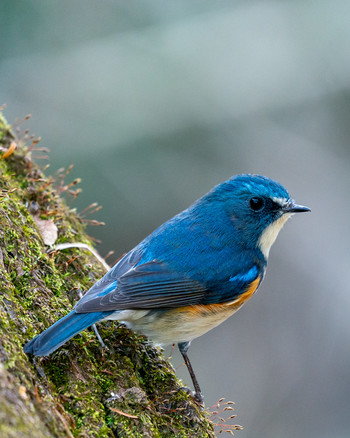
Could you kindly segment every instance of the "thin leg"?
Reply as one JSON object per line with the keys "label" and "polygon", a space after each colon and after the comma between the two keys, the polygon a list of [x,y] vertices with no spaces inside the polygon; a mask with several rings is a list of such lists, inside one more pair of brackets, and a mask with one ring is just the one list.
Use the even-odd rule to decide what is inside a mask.
{"label": "thin leg", "polygon": [[[91,326],[95,333],[103,349],[109,350],[105,343],[103,341],[101,335],[100,335],[96,326],[96,324],[92,324],[92,326]],[[81,299],[83,295],[81,290],[79,287],[78,291],[78,295],[80,299]]]}
{"label": "thin leg", "polygon": [[109,349],[106,345],[102,339],[101,335],[100,335],[96,326],[96,324],[94,324],[90,327],[92,327],[102,347],[103,348],[107,350],[109,350]]}
{"label": "thin leg", "polygon": [[194,397],[197,402],[201,404],[203,404],[203,398],[200,387],[197,380],[187,353],[188,350],[190,345],[190,342],[181,342],[183,343],[178,343],[178,347],[183,357],[191,378],[192,380],[195,391]]}

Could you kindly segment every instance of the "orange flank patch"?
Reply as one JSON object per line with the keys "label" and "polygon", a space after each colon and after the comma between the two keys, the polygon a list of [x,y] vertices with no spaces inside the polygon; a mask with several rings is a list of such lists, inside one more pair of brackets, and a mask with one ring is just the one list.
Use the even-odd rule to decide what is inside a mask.
{"label": "orange flank patch", "polygon": [[261,277],[260,279],[260,276],[254,280],[249,286],[247,290],[237,298],[230,302],[224,304],[227,306],[236,305],[240,306],[244,304],[245,302],[251,298],[251,297],[255,292],[260,283]]}
{"label": "orange flank patch", "polygon": [[159,319],[152,322],[152,327],[150,333],[155,330],[155,323],[157,330],[162,334],[161,343],[171,343],[181,341],[190,341],[195,338],[202,335],[220,324],[236,312],[255,292],[262,278],[259,277],[253,281],[241,295],[228,302],[216,304],[202,304],[179,307],[166,310]]}
{"label": "orange flank patch", "polygon": [[258,277],[249,286],[246,291],[234,300],[229,302],[214,304],[203,304],[181,307],[175,310],[175,312],[189,314],[193,316],[203,316],[216,313],[233,313],[239,309],[247,300],[249,300],[256,290],[260,283],[261,279],[262,278]]}

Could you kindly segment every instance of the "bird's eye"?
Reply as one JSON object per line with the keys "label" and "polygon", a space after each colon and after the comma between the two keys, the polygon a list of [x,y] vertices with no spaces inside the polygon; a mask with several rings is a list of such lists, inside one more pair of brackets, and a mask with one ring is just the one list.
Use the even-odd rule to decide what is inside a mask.
{"label": "bird's eye", "polygon": [[260,211],[263,209],[264,205],[264,201],[262,198],[256,197],[254,197],[250,199],[250,206],[252,210],[256,211]]}

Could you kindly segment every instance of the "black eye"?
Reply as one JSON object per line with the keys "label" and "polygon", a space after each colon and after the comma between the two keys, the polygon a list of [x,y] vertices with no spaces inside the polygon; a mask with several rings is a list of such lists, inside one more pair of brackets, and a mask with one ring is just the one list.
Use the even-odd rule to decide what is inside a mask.
{"label": "black eye", "polygon": [[254,197],[250,199],[250,206],[252,210],[257,211],[261,211],[264,206],[264,199],[258,197]]}

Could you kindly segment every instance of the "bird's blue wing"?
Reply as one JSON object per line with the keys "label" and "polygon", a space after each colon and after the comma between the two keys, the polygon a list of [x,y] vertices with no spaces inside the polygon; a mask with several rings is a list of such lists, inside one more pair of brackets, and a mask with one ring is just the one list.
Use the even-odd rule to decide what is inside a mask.
{"label": "bird's blue wing", "polygon": [[201,302],[207,291],[206,287],[200,283],[182,274],[172,270],[164,263],[155,260],[135,266],[115,280],[117,272],[108,278],[113,282],[106,284],[107,278],[98,285],[99,290],[104,285],[104,289],[97,292],[96,289],[90,296],[90,290],[84,298],[86,299],[78,302],[75,308],[76,313],[116,310],[129,309],[141,309],[164,308],[178,307],[197,304]]}
{"label": "bird's blue wing", "polygon": [[91,288],[77,304],[75,308],[76,313],[110,311],[128,309],[144,309],[173,308],[199,304],[220,303],[234,299],[246,291],[249,286],[259,275],[259,270],[255,265],[240,274],[233,277],[216,281],[210,284],[196,280],[182,272],[173,269],[166,263],[156,260],[141,263],[142,256],[139,252],[134,250],[123,258],[119,263]]}
{"label": "bird's blue wing", "polygon": [[76,305],[75,308],[76,310],[78,306],[80,307],[87,302],[91,301],[98,297],[105,295],[113,291],[116,287],[118,279],[133,268],[140,262],[142,256],[139,251],[133,250],[127,254],[118,262],[114,265],[108,273],[107,273],[88,290]]}

